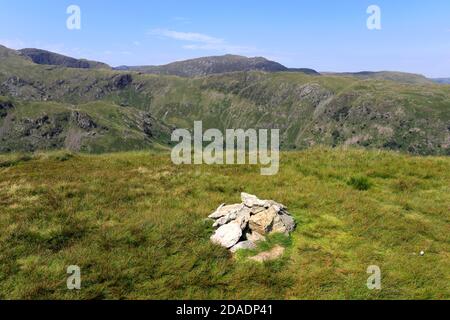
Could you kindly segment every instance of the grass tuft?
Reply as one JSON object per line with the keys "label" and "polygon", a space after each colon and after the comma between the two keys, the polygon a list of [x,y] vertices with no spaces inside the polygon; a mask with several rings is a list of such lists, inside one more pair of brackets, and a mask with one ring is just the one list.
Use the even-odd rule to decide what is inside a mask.
{"label": "grass tuft", "polygon": [[370,189],[371,188],[371,184],[368,178],[366,177],[353,177],[348,181],[348,185],[353,187],[355,189],[361,191],[366,191]]}

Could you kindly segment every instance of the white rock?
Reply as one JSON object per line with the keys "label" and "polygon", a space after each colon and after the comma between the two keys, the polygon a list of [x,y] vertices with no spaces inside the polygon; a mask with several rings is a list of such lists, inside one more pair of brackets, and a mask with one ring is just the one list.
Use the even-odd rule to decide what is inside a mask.
{"label": "white rock", "polygon": [[216,221],[213,225],[214,228],[216,228],[226,224],[232,221],[233,220],[231,215],[229,214],[227,215],[222,217],[216,220]]}
{"label": "white rock", "polygon": [[[272,207],[265,210],[255,215],[251,216],[249,223],[250,230],[259,234],[264,235],[271,232],[274,225],[274,221],[277,217],[277,222],[281,222],[279,220],[277,211]],[[280,226],[283,223],[279,224]]]}
{"label": "white rock", "polygon": [[[216,220],[213,226],[218,228],[211,238],[211,241],[224,247],[232,250],[234,252],[240,249],[252,248],[259,241],[266,241],[264,235],[275,233],[284,233],[288,234],[295,229],[295,222],[288,212],[286,206],[271,200],[259,200],[256,196],[245,193],[241,193],[242,204],[227,205],[223,204],[213,213],[208,218]],[[243,237],[244,231],[248,233]]]}
{"label": "white rock", "polygon": [[239,250],[249,250],[256,249],[256,247],[255,243],[252,242],[247,240],[248,241],[243,241],[238,243],[229,250],[234,253],[238,251]]}
{"label": "white rock", "polygon": [[286,230],[285,232],[289,233],[293,231],[294,231],[296,225],[295,221],[293,217],[283,212],[279,214],[279,216],[284,225]]}
{"label": "white rock", "polygon": [[256,232],[251,232],[253,233],[247,233],[246,235],[246,239],[254,243],[261,242],[259,241],[264,241],[267,239],[264,236]]}
{"label": "white rock", "polygon": [[266,203],[266,201],[258,199],[256,196],[245,193],[241,193],[241,199],[244,205],[250,208],[255,207],[265,207]]}
{"label": "white rock", "polygon": [[237,215],[236,222],[240,225],[242,230],[245,230],[251,217],[251,213],[250,209],[244,206],[236,215]]}
{"label": "white rock", "polygon": [[237,244],[242,236],[242,230],[240,224],[235,222],[231,222],[231,223],[224,225],[217,229],[213,236],[211,237],[211,241],[216,244],[220,245],[226,248],[230,248]]}
{"label": "white rock", "polygon": [[216,211],[209,216],[209,218],[214,219],[218,219],[223,217],[234,212],[235,213],[242,209],[244,205],[240,204],[228,205],[222,204]]}
{"label": "white rock", "polygon": [[253,215],[257,214],[265,210],[267,209],[264,207],[253,207],[251,208],[250,208],[252,216]]}
{"label": "white rock", "polygon": [[265,203],[265,207],[268,208],[272,206],[279,212],[283,210],[287,210],[287,207],[282,204],[279,203],[271,200],[266,200]]}

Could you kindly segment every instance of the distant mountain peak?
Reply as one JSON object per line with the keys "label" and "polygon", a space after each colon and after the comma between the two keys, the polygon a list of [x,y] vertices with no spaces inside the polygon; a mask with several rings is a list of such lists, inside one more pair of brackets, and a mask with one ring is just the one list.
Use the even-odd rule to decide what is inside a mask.
{"label": "distant mountain peak", "polygon": [[219,56],[210,56],[191,59],[175,62],[160,66],[122,66],[115,69],[120,70],[128,70],[151,74],[168,75],[172,75],[184,77],[192,77],[233,72],[252,71],[277,72],[287,72],[289,71],[302,72],[310,74],[318,74],[315,70],[309,69],[300,69],[292,70],[277,62],[269,60],[263,57],[247,57],[239,55],[227,54]]}

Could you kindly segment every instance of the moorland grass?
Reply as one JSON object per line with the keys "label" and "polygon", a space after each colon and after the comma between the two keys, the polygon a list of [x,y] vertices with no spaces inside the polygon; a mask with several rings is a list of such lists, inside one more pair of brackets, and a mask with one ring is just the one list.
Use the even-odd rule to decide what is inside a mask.
{"label": "moorland grass", "polygon": [[[261,177],[259,167],[250,166],[174,166],[168,154],[144,152],[91,155],[56,153],[37,154],[30,157],[13,155],[0,157],[0,186],[0,299],[334,299],[449,299],[450,259],[450,159],[445,157],[415,157],[387,152],[317,148],[306,151],[282,153],[280,173],[272,177]],[[238,203],[242,191],[278,201],[288,206],[299,225],[290,238],[275,235],[255,251],[265,250],[279,243],[287,248],[283,259],[263,264],[251,262],[246,258],[253,252],[240,252],[234,259],[228,250],[210,244],[211,222],[205,219],[220,203]],[[66,287],[68,265],[80,265],[82,276],[82,290],[69,292]],[[366,270],[369,265],[378,265],[382,272],[382,290],[368,291]]]}

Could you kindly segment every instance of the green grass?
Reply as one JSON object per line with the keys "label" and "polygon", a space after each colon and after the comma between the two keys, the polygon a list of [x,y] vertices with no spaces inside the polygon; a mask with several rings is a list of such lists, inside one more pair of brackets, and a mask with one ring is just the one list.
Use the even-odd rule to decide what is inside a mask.
{"label": "green grass", "polygon": [[369,190],[371,186],[370,182],[367,177],[353,177],[348,181],[348,185],[349,185],[355,188],[356,190],[365,191]]}
{"label": "green grass", "polygon": [[[414,157],[387,152],[315,148],[309,151],[282,153],[280,173],[272,177],[262,177],[257,166],[174,166],[167,154],[144,152],[91,155],[67,154],[63,152],[34,154],[31,158],[13,155],[0,158],[0,177],[0,299],[20,298],[29,299],[392,299],[450,299],[450,237],[450,159],[443,157]],[[227,250],[210,244],[209,237],[212,232],[211,222],[204,219],[220,204],[239,202],[241,190],[286,204],[299,225],[289,238],[273,236],[258,251],[280,243],[288,249],[282,259],[264,264],[250,262],[244,257],[250,253],[239,253],[235,259]],[[75,292],[66,290],[66,270],[69,265],[81,266],[82,290]],[[368,265],[378,265],[382,271],[382,291],[369,291],[366,286]],[[366,177],[359,182],[370,181],[370,188],[364,192],[347,183],[354,177]]]}

